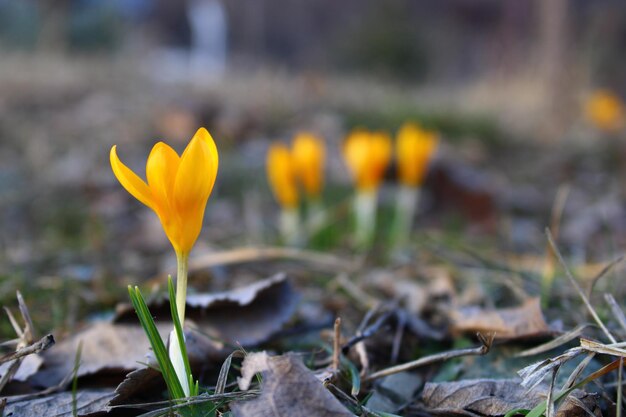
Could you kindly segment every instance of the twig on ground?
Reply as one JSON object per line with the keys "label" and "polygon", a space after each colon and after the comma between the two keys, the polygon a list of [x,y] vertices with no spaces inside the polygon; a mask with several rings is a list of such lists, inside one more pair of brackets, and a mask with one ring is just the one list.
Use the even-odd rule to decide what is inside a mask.
{"label": "twig on ground", "polygon": [[335,279],[336,283],[347,292],[350,297],[366,306],[366,308],[370,309],[374,308],[381,303],[376,299],[365,292],[348,279],[348,273],[340,273]]}
{"label": "twig on ground", "polygon": [[189,270],[197,270],[217,266],[258,261],[277,260],[281,259],[302,261],[307,262],[332,271],[342,270],[343,271],[352,271],[354,268],[354,263],[328,254],[294,248],[280,247],[245,247],[236,249],[212,253],[196,258],[190,260]]}
{"label": "twig on ground", "polygon": [[15,374],[18,370],[22,362],[22,358],[28,355],[37,353],[46,349],[54,344],[54,339],[52,335],[48,335],[34,344],[34,327],[28,309],[20,292],[16,293],[19,307],[24,323],[24,328],[22,329],[10,310],[4,306],[4,308],[15,331],[18,336],[16,343],[16,350],[1,357],[0,358],[0,364],[11,362],[7,370],[0,379],[0,392],[3,390],[7,383],[11,381]]}
{"label": "twig on ground", "polygon": [[397,320],[396,332],[395,333],[392,345],[392,351],[390,361],[393,364],[397,363],[399,355],[402,339],[407,321],[406,314],[404,311],[399,310],[396,314]]}
{"label": "twig on ground", "polygon": [[444,352],[424,357],[417,360],[384,369],[366,376],[362,381],[369,381],[390,375],[410,370],[416,368],[451,359],[458,357],[475,355],[479,356],[487,354],[491,348],[493,341],[495,337],[495,333],[492,333],[486,337],[479,333],[477,336],[481,342],[481,346],[473,348],[461,349]]}
{"label": "twig on ground", "polygon": [[17,351],[9,353],[0,358],[0,364],[26,356],[32,354],[38,353],[51,347],[55,342],[54,337],[50,334],[48,334],[35,343],[17,350]]}
{"label": "twig on ground", "polygon": [[590,313],[607,337],[612,343],[616,343],[616,340],[603,323],[589,301],[588,298],[572,274],[564,260],[561,253],[558,248],[553,239],[549,229],[546,229],[546,233],[549,243],[563,268],[568,278],[578,293]]}
{"label": "twig on ground", "polygon": [[342,352],[346,355],[349,349],[358,343],[372,336],[379,331],[384,324],[393,316],[393,312],[389,311],[382,315],[371,325],[365,329],[361,332],[357,332],[357,334],[348,341],[342,348]]}
{"label": "twig on ground", "polygon": [[341,332],[341,318],[337,317],[335,320],[334,325],[333,349],[332,364],[332,372],[334,373],[338,372],[340,359],[340,354]]}

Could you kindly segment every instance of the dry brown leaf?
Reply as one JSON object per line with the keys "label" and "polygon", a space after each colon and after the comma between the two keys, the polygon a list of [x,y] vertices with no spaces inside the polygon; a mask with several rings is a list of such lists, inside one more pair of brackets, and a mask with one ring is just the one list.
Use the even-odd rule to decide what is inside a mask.
{"label": "dry brown leaf", "polygon": [[[51,349],[43,353],[45,367],[30,379],[34,384],[48,387],[56,385],[72,372],[79,344],[82,344],[81,353],[81,363],[77,373],[79,377],[101,372],[110,373],[124,373],[141,367],[140,362],[145,362],[149,347],[149,343],[142,328],[138,325],[125,324],[117,325],[105,322],[99,322],[59,343]],[[162,335],[167,335],[169,328],[162,327],[161,331]]]}
{"label": "dry brown leaf", "polygon": [[[187,318],[194,323],[198,330],[211,336],[229,343],[239,343],[243,345],[254,345],[265,341],[288,321],[295,311],[298,296],[287,280],[285,274],[278,274],[269,278],[232,291],[208,294],[196,294],[187,296]],[[157,320],[171,321],[169,303],[165,298],[149,304],[150,311]],[[115,322],[136,322],[136,317],[133,309],[126,309],[118,313]]]}
{"label": "dry brown leaf", "polygon": [[[501,380],[481,379],[439,383],[426,383],[422,395],[422,401],[428,412],[434,415],[453,416],[501,416],[514,409],[531,409],[546,399],[547,391],[546,387],[538,387],[529,391],[521,385],[518,380]],[[588,417],[586,411],[579,407],[577,400],[582,402],[588,410],[598,410],[598,395],[586,393],[576,389],[559,409],[556,417]]]}
{"label": "dry brown leaf", "polygon": [[487,309],[479,307],[465,307],[451,311],[450,318],[452,322],[451,331],[458,333],[474,333],[479,332],[484,333],[495,332],[498,339],[515,339],[547,336],[551,334],[551,330],[545,321],[540,305],[539,297],[528,298],[521,306],[511,308],[493,309]]}
{"label": "dry brown leaf", "polygon": [[[4,410],[4,417],[73,417],[73,400],[71,392],[61,392],[40,398],[30,399],[7,404]],[[108,410],[107,404],[114,394],[109,391],[99,390],[85,390],[76,392],[76,403],[77,415],[80,417],[88,417],[100,415]]]}
{"label": "dry brown leaf", "polygon": [[244,402],[237,402],[230,405],[235,417],[354,417],[333,395],[329,393],[311,371],[307,369],[299,358],[293,355],[269,357],[264,352],[250,354],[243,362],[242,371],[243,376],[239,382],[241,387],[247,387],[252,377],[258,372],[263,373],[262,393],[257,399]]}
{"label": "dry brown leaf", "polygon": [[[98,374],[102,376],[107,375],[119,375],[120,379],[129,372],[143,367],[150,349],[149,341],[139,324],[115,324],[104,322],[99,322],[59,343],[42,354],[44,361],[44,367],[30,379],[33,384],[48,387],[56,385],[72,373],[77,350],[81,344],[80,366],[77,372],[78,377]],[[202,362],[208,359],[220,359],[223,355],[219,353],[219,347],[206,337],[194,332],[186,331],[187,342],[189,357],[192,362]],[[167,323],[160,323],[158,327],[162,337],[167,338],[171,329],[171,325]]]}
{"label": "dry brown leaf", "polygon": [[115,395],[111,400],[109,405],[114,406],[136,401],[143,403],[153,400],[154,394],[159,393],[166,388],[161,372],[150,367],[144,367],[129,373],[123,381],[118,386],[115,390]]}
{"label": "dry brown leaf", "polygon": [[393,413],[407,404],[412,403],[415,398],[417,393],[423,384],[423,378],[417,374],[408,372],[401,372],[399,373],[390,375],[384,378],[374,387],[373,392],[367,403],[367,407],[372,410]]}
{"label": "dry brown leaf", "polygon": [[[27,380],[31,376],[35,374],[43,363],[42,357],[38,354],[32,354],[22,358],[22,361],[17,371],[11,380],[14,381],[18,381],[22,382]],[[0,376],[4,375],[13,363],[13,361],[9,361],[11,362],[6,362],[0,365]]]}

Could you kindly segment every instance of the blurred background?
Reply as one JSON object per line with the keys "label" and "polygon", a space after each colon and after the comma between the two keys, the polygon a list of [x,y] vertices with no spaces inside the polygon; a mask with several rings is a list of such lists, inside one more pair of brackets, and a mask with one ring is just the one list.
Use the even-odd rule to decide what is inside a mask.
{"label": "blurred background", "polygon": [[[540,0],[524,1],[470,0],[379,1],[231,0],[0,0],[0,300],[13,300],[16,288],[32,299],[46,300],[38,319],[42,327],[72,326],[82,310],[107,309],[124,297],[125,284],[143,282],[160,273],[174,271],[173,254],[155,215],[121,189],[109,167],[109,149],[117,143],[121,159],[143,176],[145,160],[153,143],[163,139],[180,152],[200,125],[211,131],[220,152],[220,170],[195,255],[246,245],[276,244],[276,206],[265,180],[265,156],[270,141],[289,141],[298,130],[311,130],[325,138],[328,152],[324,201],[337,215],[335,226],[345,223],[344,205],[353,192],[339,149],[346,134],[356,126],[384,130],[393,135],[404,121],[412,121],[439,132],[442,143],[425,184],[416,225],[417,241],[456,247],[484,248],[491,256],[532,257],[545,253],[544,227],[550,224],[558,189],[568,194],[558,236],[570,256],[587,263],[611,258],[625,244],[623,95],[626,91],[626,3],[620,0]],[[311,244],[313,249],[345,252],[342,236],[326,235]],[[395,182],[395,170],[391,167],[381,194],[383,222]],[[228,287],[227,277],[216,276],[214,288]]]}

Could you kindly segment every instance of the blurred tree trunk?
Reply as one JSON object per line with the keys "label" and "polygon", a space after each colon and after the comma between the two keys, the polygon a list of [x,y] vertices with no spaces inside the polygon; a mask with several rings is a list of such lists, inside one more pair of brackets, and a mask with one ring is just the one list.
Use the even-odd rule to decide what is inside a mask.
{"label": "blurred tree trunk", "polygon": [[556,141],[563,135],[572,119],[577,113],[569,86],[574,75],[568,51],[570,45],[569,20],[569,0],[537,0],[539,24],[540,29],[538,46],[539,70],[545,96],[545,117],[542,121],[542,136],[545,141]]}
{"label": "blurred tree trunk", "polygon": [[38,44],[39,49],[47,51],[64,52],[67,48],[67,27],[71,4],[71,0],[41,0],[39,3],[42,20],[41,29]]}

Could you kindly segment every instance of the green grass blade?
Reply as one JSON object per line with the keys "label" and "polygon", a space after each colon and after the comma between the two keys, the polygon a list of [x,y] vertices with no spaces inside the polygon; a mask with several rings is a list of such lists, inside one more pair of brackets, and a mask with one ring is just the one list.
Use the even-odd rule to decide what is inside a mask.
{"label": "green grass blade", "polygon": [[358,396],[361,386],[361,380],[359,372],[353,362],[342,356],[342,362],[347,368],[350,375],[352,387],[351,390],[351,395],[354,397]]}
{"label": "green grass blade", "polygon": [[172,399],[185,398],[185,394],[177,377],[173,366],[167,352],[165,346],[147,306],[140,292],[138,287],[132,288],[129,285],[129,293],[133,307],[134,307],[140,322],[148,338],[154,352],[162,374],[165,380],[169,392]]}

